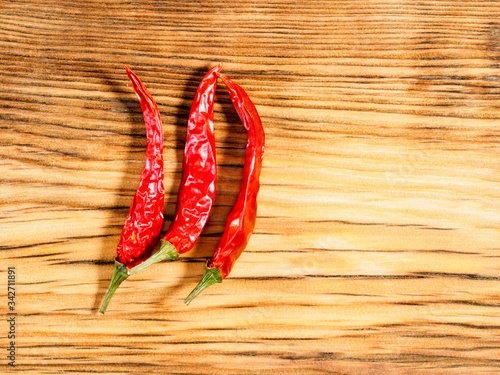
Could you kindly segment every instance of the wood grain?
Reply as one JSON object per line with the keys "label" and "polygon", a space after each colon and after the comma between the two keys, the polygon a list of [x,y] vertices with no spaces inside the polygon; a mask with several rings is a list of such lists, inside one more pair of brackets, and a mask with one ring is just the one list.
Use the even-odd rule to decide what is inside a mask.
{"label": "wood grain", "polygon": [[[500,372],[500,6],[497,1],[300,1],[184,1],[8,0],[0,3],[0,244],[2,285],[7,285],[7,266],[17,267],[17,368],[9,369],[3,349],[1,370],[26,374],[338,374],[496,374]],[[241,182],[246,136],[222,84],[218,89],[215,115],[218,169],[217,201],[208,225],[195,249],[177,262],[156,265],[124,282],[103,317],[97,312],[109,282],[116,245],[144,163],[145,131],[139,106],[122,67],[126,63],[139,75],[158,103],[164,124],[165,144],[166,228],[173,216],[181,170],[187,116],[198,82],[209,67],[222,61],[225,73],[246,89],[261,114],[267,136],[256,230],[246,250],[225,283],[213,286],[186,308],[182,301],[202,275],[205,260],[212,255]],[[1,328],[2,348],[8,348],[5,320]],[[2,291],[0,307],[7,314],[6,286]]]}

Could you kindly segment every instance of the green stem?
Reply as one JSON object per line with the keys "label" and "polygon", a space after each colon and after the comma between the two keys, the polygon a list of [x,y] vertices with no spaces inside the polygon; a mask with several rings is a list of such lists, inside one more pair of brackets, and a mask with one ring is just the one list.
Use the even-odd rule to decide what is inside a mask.
{"label": "green stem", "polygon": [[197,296],[204,290],[208,287],[216,283],[220,283],[223,279],[221,273],[221,268],[212,268],[206,267],[205,272],[201,280],[185,300],[184,303],[187,305]]}
{"label": "green stem", "polygon": [[100,310],[100,313],[104,314],[110,301],[116,290],[119,286],[129,275],[128,270],[125,265],[115,260],[115,264],[113,273],[109,288],[106,295]]}
{"label": "green stem", "polygon": [[146,260],[138,265],[128,270],[128,274],[131,275],[136,273],[148,267],[153,264],[167,260],[174,260],[178,258],[179,254],[174,246],[169,242],[161,239],[161,245],[159,250],[154,254]]}
{"label": "green stem", "polygon": [[174,260],[178,258],[179,254],[175,248],[170,242],[161,239],[161,246],[159,250],[144,262],[130,269],[129,269],[123,264],[115,260],[115,266],[109,288],[101,307],[100,312],[104,314],[111,299],[117,289],[122,282],[130,276],[144,269],[153,264],[166,260]]}

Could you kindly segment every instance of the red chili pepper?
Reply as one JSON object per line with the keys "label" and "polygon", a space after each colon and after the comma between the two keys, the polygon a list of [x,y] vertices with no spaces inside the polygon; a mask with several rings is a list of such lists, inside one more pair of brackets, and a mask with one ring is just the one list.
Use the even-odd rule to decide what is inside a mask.
{"label": "red chili pepper", "polygon": [[216,156],[213,119],[213,107],[217,81],[217,76],[222,68],[221,63],[211,69],[203,78],[197,90],[191,109],[188,122],[187,137],[185,146],[182,177],[174,219],[162,240],[160,250],[138,267],[139,270],[152,264],[166,260],[175,260],[178,256],[191,250],[198,239],[208,219],[214,201],[216,184]]}
{"label": "red chili pepper", "polygon": [[158,107],[146,88],[139,79],[126,65],[125,68],[127,74],[139,99],[145,122],[147,134],[146,160],[144,169],[141,175],[140,182],[125,222],[117,248],[117,257],[111,282],[100,312],[104,313],[111,298],[118,287],[125,279],[133,273],[131,269],[150,257],[153,247],[157,243],[163,223],[164,190],[163,181],[164,177],[163,162],[163,130]]}
{"label": "red chili pepper", "polygon": [[236,201],[227,219],[224,233],[213,257],[208,263],[202,279],[184,302],[188,304],[202,291],[212,284],[220,282],[227,277],[236,261],[245,248],[253,231],[257,212],[257,196],[260,186],[259,181],[264,150],[264,132],[260,118],[255,107],[248,96],[242,88],[234,83],[228,78],[220,74],[221,78],[229,90],[231,100],[248,134],[248,138],[243,175],[240,191]]}

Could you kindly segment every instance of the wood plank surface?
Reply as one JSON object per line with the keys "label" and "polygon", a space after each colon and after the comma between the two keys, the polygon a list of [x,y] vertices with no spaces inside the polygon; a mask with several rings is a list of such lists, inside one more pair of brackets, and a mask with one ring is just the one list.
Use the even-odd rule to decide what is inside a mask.
{"label": "wood plank surface", "polygon": [[[498,374],[500,370],[500,3],[496,1],[407,0],[301,1],[267,0],[239,1],[3,0],[0,4],[0,268],[2,373],[43,374],[437,374]],[[196,248],[175,262],[157,264],[123,282],[104,316],[97,313],[110,280],[118,239],[144,164],[145,130],[139,105],[122,67],[126,63],[139,75],[159,105],[165,130],[165,230],[173,217],[180,178],[187,117],[197,85],[206,71],[222,61],[225,73],[248,92],[261,115],[267,136],[255,233],[230,276],[222,283],[210,287],[187,308],[182,302],[201,277],[206,259],[213,254],[241,181],[246,135],[222,83],[218,87],[215,110],[218,175],[217,199],[209,222]],[[8,266],[16,269],[16,367],[8,366]]]}

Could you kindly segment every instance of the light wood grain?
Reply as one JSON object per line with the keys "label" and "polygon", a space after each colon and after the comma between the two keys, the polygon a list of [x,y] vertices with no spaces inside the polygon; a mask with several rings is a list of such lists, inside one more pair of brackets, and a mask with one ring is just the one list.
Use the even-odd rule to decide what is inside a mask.
{"label": "light wood grain", "polygon": [[[11,0],[0,3],[0,245],[2,286],[7,284],[7,265],[17,267],[17,368],[8,368],[4,350],[1,359],[2,370],[27,374],[370,374],[496,374],[500,372],[500,3],[493,1],[238,1],[45,1]],[[212,255],[240,184],[246,136],[223,85],[219,85],[215,109],[218,174],[217,200],[208,225],[195,249],[175,262],[156,265],[124,282],[103,317],[97,312],[109,282],[116,245],[144,163],[145,133],[141,111],[122,66],[127,63],[138,74],[159,104],[165,131],[165,229],[172,218],[177,197],[188,112],[199,80],[213,64],[223,62],[224,72],[248,92],[261,115],[267,136],[256,232],[228,279],[210,288],[186,308],[182,301],[201,277],[205,260]],[[7,312],[6,288],[2,288],[0,308]],[[8,326],[4,322],[0,335],[5,349]]]}

